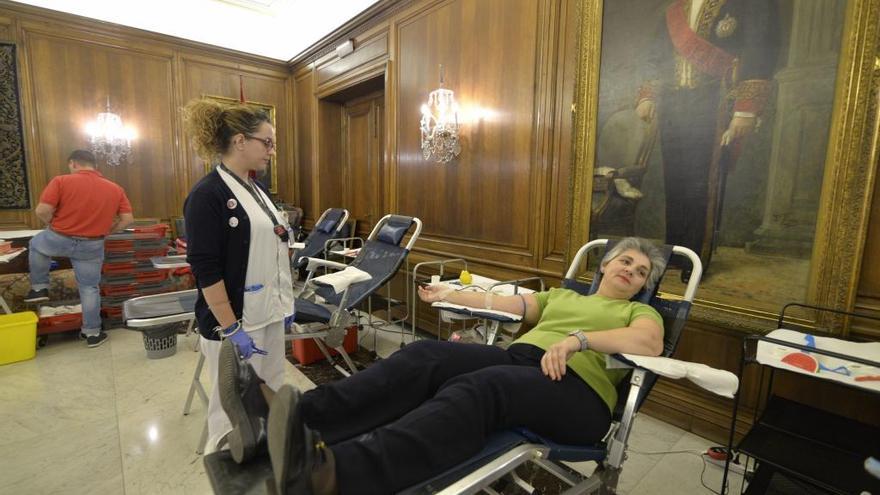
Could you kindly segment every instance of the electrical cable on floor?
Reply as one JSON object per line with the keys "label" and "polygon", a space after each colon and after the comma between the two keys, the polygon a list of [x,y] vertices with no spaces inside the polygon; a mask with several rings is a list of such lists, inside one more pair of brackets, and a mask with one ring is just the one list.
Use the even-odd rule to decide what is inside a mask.
{"label": "electrical cable on floor", "polygon": [[[703,487],[716,495],[721,495],[721,493],[713,489],[707,485],[704,479],[705,471],[708,463],[706,459],[707,455],[705,451],[693,449],[686,450],[664,451],[652,451],[650,452],[640,451],[633,449],[629,449],[629,452],[642,455],[654,455],[677,454],[687,454],[699,456],[703,464],[700,475],[700,482]],[[724,493],[728,493],[729,481],[724,489]]]}

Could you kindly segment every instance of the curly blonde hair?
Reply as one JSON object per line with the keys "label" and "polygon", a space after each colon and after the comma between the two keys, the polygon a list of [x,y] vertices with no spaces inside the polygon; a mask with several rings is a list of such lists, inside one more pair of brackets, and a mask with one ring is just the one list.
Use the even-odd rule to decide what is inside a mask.
{"label": "curly blonde hair", "polygon": [[192,138],[197,154],[210,163],[228,150],[233,136],[240,134],[249,135],[257,131],[258,127],[264,122],[271,123],[269,117],[265,111],[257,107],[245,104],[227,104],[213,100],[203,98],[191,100],[183,109],[184,125],[185,132]]}

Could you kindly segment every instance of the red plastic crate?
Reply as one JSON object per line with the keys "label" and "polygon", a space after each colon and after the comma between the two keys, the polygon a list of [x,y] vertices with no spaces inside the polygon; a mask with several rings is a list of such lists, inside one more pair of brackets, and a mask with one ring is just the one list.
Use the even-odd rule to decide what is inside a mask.
{"label": "red plastic crate", "polygon": [[82,325],[82,313],[70,313],[66,314],[56,315],[39,318],[37,325],[37,334],[41,335],[76,330],[80,329]]}
{"label": "red plastic crate", "polygon": [[157,238],[163,238],[166,234],[169,228],[170,228],[168,224],[153,224],[155,225],[137,226],[130,229],[137,234],[150,234]]}
{"label": "red plastic crate", "polygon": [[119,263],[135,261],[148,261],[153,257],[167,256],[170,247],[164,245],[158,248],[144,249],[138,249],[131,251],[107,251],[105,254],[105,259],[106,263]]}
{"label": "red plastic crate", "polygon": [[132,260],[128,261],[109,261],[104,263],[102,267],[102,273],[105,274],[133,276],[134,273],[141,271],[155,269],[151,261],[147,260]]}
{"label": "red plastic crate", "polygon": [[168,278],[170,270],[164,269],[154,269],[146,271],[136,271],[132,273],[106,273],[101,283],[111,285],[138,283],[156,283],[161,282]]}
{"label": "red plastic crate", "polygon": [[[293,355],[300,364],[307,365],[325,359],[324,355],[320,351],[315,343],[312,339],[292,340],[292,351]],[[348,353],[352,353],[356,351],[358,346],[358,337],[357,326],[350,326],[347,330],[344,340],[343,347]],[[331,348],[329,350],[332,356],[340,354],[335,350]]]}
{"label": "red plastic crate", "polygon": [[150,250],[155,250],[164,247],[166,241],[162,239],[132,240],[126,239],[109,239],[105,241],[105,251],[108,253],[121,253],[133,251]]}
{"label": "red plastic crate", "polygon": [[102,296],[128,296],[133,297],[141,295],[147,295],[164,292],[170,288],[170,284],[164,281],[156,283],[142,283],[102,284],[100,287],[100,292]]}

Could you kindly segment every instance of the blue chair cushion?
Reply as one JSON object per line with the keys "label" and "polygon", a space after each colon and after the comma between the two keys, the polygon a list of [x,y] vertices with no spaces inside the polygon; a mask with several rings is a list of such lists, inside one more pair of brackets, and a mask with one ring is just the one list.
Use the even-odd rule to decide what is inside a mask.
{"label": "blue chair cushion", "polygon": [[298,323],[311,323],[316,322],[321,323],[325,323],[329,321],[331,316],[331,311],[326,307],[305,299],[297,298],[294,303],[295,311],[294,321]]}
{"label": "blue chair cushion", "polygon": [[606,455],[606,445],[602,442],[588,446],[570,445],[558,443],[545,438],[525,428],[514,428],[515,432],[525,438],[531,443],[543,444],[550,448],[548,459],[553,460],[574,462],[593,461],[600,461],[605,459]]}
{"label": "blue chair cushion", "polygon": [[396,246],[400,244],[401,241],[413,222],[411,218],[395,215],[386,221],[377,234],[377,240],[389,244]]}
{"label": "blue chair cushion", "polygon": [[326,233],[330,234],[330,233],[334,232],[338,224],[339,219],[339,215],[333,215],[332,212],[327,214],[315,228],[320,232]]}

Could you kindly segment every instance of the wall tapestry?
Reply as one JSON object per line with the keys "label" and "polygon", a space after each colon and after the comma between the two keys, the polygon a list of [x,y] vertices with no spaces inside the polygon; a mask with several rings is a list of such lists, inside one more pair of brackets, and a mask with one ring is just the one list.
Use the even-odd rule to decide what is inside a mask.
{"label": "wall tapestry", "polygon": [[0,209],[29,209],[30,205],[26,165],[18,86],[15,44],[0,43]]}

